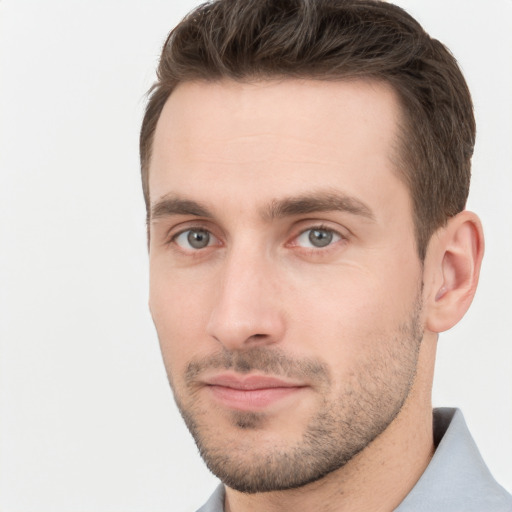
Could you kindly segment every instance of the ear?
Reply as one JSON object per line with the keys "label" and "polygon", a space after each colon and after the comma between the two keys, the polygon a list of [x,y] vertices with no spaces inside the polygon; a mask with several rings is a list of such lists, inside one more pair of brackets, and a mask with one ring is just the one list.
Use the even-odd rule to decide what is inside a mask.
{"label": "ear", "polygon": [[429,286],[426,292],[426,328],[431,331],[437,333],[445,331],[457,324],[467,311],[473,299],[477,287],[480,269],[484,251],[484,238],[481,223],[477,215],[468,211],[464,211],[450,219],[445,227],[439,229],[433,236],[429,244],[424,268],[425,284]]}

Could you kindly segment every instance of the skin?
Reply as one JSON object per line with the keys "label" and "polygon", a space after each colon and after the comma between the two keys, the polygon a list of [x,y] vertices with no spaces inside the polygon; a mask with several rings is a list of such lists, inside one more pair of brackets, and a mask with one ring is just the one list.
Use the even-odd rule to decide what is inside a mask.
{"label": "skin", "polygon": [[[464,211],[434,235],[424,263],[417,258],[410,195],[394,168],[400,109],[394,90],[384,84],[361,81],[332,82],[285,80],[250,83],[182,83],[171,95],[158,121],[150,169],[150,306],[175,399],[208,464],[227,484],[226,511],[239,512],[254,510],[392,510],[404,498],[424,470],[433,452],[430,396],[438,331],[449,328],[464,314],[474,294],[483,247],[480,225],[475,215]],[[286,385],[282,397],[271,390],[269,401],[243,390],[233,399],[233,391],[211,380],[220,376],[236,379],[238,388],[247,376],[271,376]],[[268,469],[272,482],[281,477],[280,489],[257,488]],[[310,473],[335,451],[331,465],[315,476]],[[308,441],[308,436],[320,440],[317,446]]]}

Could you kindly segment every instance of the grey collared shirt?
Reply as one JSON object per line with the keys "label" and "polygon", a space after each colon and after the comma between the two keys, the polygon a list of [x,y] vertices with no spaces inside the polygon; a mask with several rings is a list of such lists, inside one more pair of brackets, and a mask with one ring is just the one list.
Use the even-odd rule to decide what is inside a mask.
{"label": "grey collared shirt", "polygon": [[[437,448],[430,463],[418,482],[394,512],[512,512],[512,496],[503,489],[494,479],[485,464],[469,432],[461,411],[457,409],[442,408],[434,410],[434,438]],[[224,512],[224,487],[220,484],[208,501],[196,512]]]}

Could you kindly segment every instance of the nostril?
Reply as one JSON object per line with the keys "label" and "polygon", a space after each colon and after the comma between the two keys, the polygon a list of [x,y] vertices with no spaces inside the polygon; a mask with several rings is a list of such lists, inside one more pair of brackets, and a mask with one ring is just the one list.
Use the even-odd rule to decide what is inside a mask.
{"label": "nostril", "polygon": [[254,341],[252,342],[263,341],[270,337],[269,336],[268,334],[254,334],[247,338],[247,342],[249,342]]}

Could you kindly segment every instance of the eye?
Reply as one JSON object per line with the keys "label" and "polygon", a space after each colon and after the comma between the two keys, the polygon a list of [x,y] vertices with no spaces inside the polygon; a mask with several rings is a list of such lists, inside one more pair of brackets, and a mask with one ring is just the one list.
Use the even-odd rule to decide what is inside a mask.
{"label": "eye", "polygon": [[297,245],[308,248],[324,248],[342,239],[341,235],[332,230],[323,228],[312,228],[301,233],[297,238],[296,246]]}
{"label": "eye", "polygon": [[203,229],[189,229],[180,233],[179,233],[173,237],[172,241],[182,248],[188,250],[192,249],[197,250],[203,249],[211,245],[216,239],[210,232]]}

